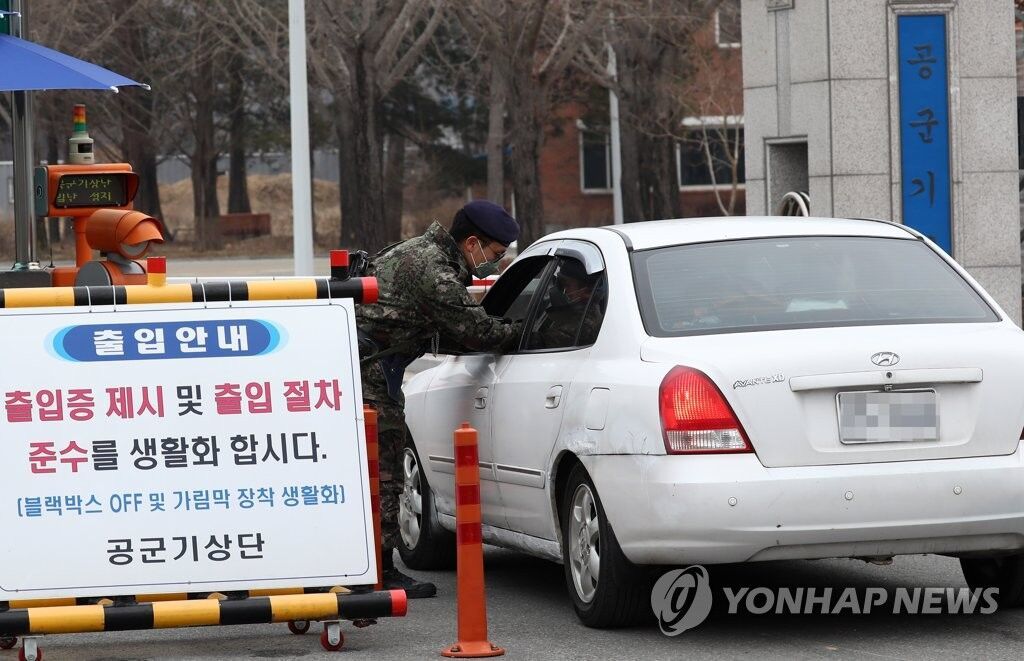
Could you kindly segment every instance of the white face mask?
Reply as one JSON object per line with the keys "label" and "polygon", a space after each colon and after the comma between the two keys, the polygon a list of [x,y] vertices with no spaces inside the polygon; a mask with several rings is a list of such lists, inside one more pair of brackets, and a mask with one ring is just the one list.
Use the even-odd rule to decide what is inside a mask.
{"label": "white face mask", "polygon": [[474,262],[473,267],[473,272],[477,277],[484,278],[494,274],[498,271],[500,258],[493,261],[487,261],[486,257],[481,244],[478,238],[477,249],[481,254],[482,261],[477,264],[475,254],[473,257]]}

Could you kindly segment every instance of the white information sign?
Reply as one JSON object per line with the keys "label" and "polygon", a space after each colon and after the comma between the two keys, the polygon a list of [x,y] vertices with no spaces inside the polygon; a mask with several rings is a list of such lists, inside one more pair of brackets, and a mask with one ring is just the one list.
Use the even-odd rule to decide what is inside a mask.
{"label": "white information sign", "polygon": [[135,306],[78,312],[72,309],[4,310],[0,314],[0,389],[4,407],[0,413],[0,523],[0,600],[368,584],[376,582],[375,552],[352,300],[331,301],[247,302],[217,307],[198,304]]}

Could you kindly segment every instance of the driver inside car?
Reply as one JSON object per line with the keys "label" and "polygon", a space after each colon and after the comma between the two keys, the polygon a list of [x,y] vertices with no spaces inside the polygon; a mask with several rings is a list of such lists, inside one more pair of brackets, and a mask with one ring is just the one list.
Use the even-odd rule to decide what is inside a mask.
{"label": "driver inside car", "polygon": [[576,260],[568,259],[560,264],[553,278],[553,286],[549,288],[547,305],[534,324],[529,349],[550,349],[589,345],[595,341],[603,319],[605,294],[601,282],[601,273],[588,274],[583,264]]}

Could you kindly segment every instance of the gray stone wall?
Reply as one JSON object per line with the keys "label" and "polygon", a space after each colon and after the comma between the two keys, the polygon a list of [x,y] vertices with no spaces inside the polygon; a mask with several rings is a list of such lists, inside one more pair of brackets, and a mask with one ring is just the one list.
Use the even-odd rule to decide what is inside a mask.
{"label": "gray stone wall", "polygon": [[776,208],[781,188],[772,176],[792,180],[792,163],[782,158],[773,164],[773,143],[807,143],[807,184],[813,216],[865,216],[901,221],[901,192],[896,17],[902,12],[924,11],[947,14],[950,103],[951,195],[953,256],[971,272],[1019,325],[1021,318],[1021,262],[1017,156],[1015,39],[1013,5],[1006,0],[791,0],[792,8],[770,11],[769,5],[788,4],[762,0],[742,0],[742,23],[748,215],[771,213]]}

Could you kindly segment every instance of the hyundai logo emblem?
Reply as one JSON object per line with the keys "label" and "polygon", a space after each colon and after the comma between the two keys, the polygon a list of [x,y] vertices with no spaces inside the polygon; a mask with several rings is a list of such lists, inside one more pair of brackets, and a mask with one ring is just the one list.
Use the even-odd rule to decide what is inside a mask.
{"label": "hyundai logo emblem", "polygon": [[900,360],[899,355],[893,352],[886,351],[882,351],[871,356],[871,361],[876,365],[883,367],[890,367],[896,365]]}

